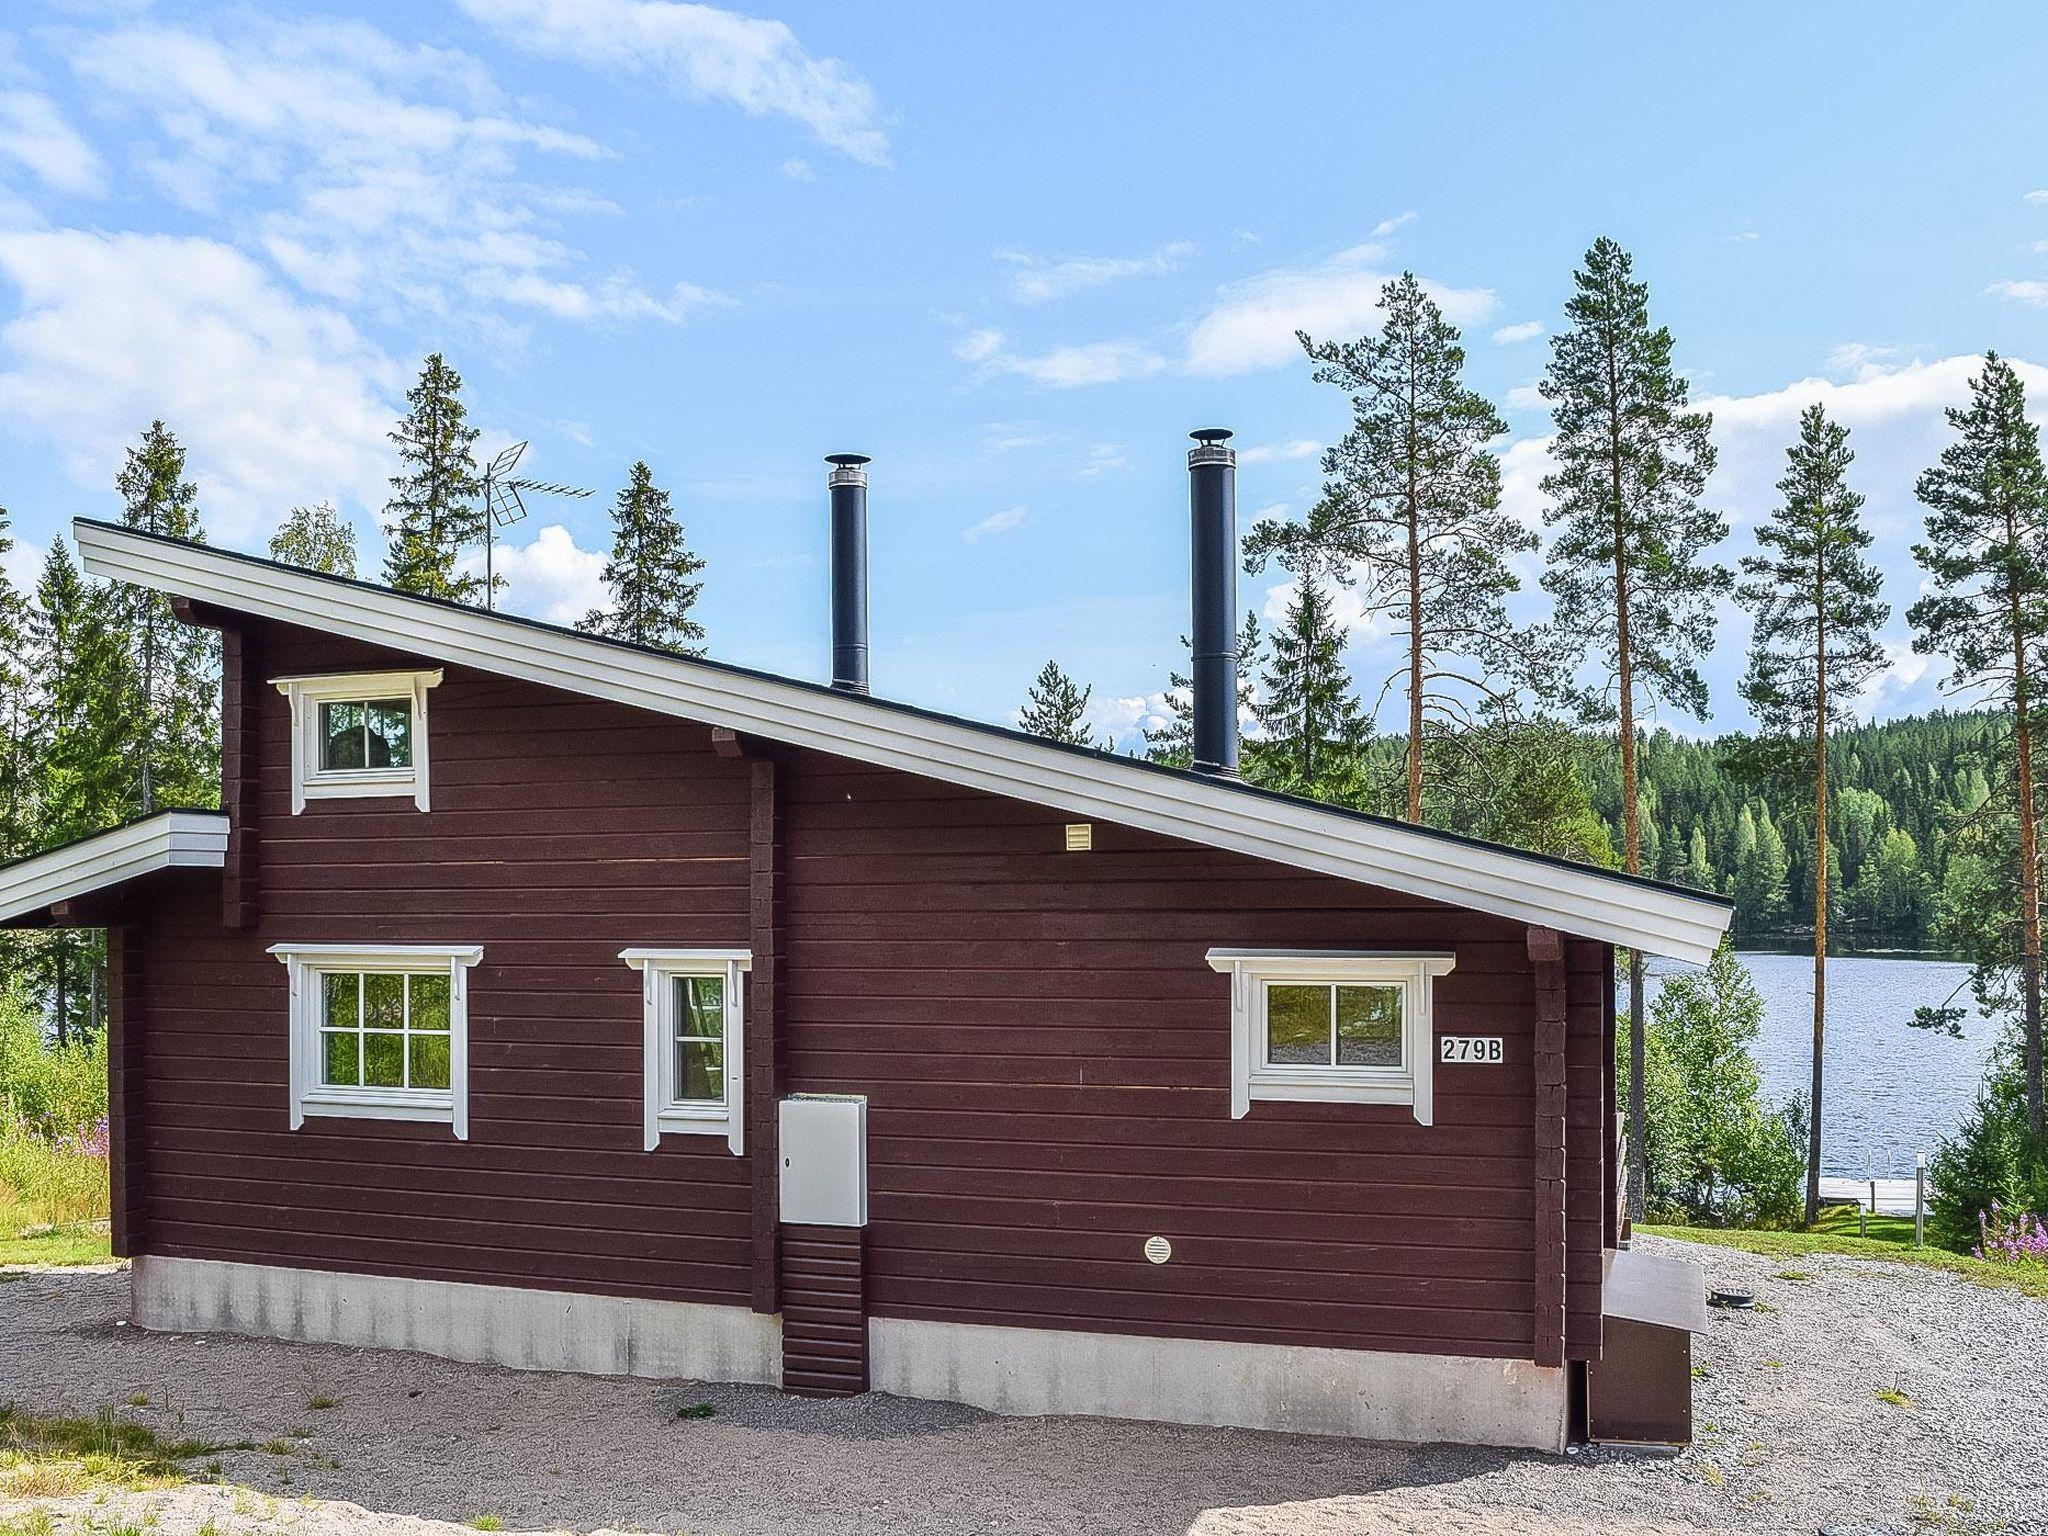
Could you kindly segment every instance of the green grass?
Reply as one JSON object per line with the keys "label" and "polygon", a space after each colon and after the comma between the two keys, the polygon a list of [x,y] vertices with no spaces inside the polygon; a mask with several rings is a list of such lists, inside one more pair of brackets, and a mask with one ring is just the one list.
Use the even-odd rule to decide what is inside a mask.
{"label": "green grass", "polygon": [[482,1532],[497,1532],[504,1530],[504,1522],[501,1517],[490,1513],[479,1513],[468,1522],[470,1528]]}
{"label": "green grass", "polygon": [[[1990,1262],[1936,1247],[1914,1247],[1911,1217],[1875,1215],[1864,1218],[1868,1235],[1859,1235],[1857,1209],[1852,1205],[1825,1208],[1813,1228],[1797,1230],[1754,1230],[1642,1225],[1638,1231],[1691,1242],[1731,1248],[1778,1259],[1830,1255],[1880,1260],[1946,1271],[1987,1287],[2010,1289],[2034,1296],[2048,1297],[2048,1268]],[[1807,1278],[1801,1270],[1782,1270],[1780,1278]]]}
{"label": "green grass", "polygon": [[63,1267],[106,1263],[111,1261],[109,1232],[88,1227],[60,1229],[10,1227],[0,1217],[0,1267]]}
{"label": "green grass", "polygon": [[139,1489],[169,1486],[183,1479],[183,1462],[218,1450],[213,1444],[194,1440],[168,1441],[146,1426],[122,1418],[110,1407],[90,1417],[45,1416],[28,1413],[11,1405],[0,1405],[0,1495],[19,1497],[60,1497],[106,1487]]}

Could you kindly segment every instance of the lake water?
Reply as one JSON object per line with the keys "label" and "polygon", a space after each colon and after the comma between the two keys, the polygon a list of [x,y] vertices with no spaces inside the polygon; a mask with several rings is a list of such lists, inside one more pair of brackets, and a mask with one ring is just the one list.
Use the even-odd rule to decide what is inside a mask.
{"label": "lake water", "polygon": [[[1941,1137],[1955,1129],[1974,1101],[1997,1027],[1976,1012],[1966,985],[1969,966],[1950,960],[1842,954],[1829,959],[1823,1171],[1829,1175],[1910,1177],[1915,1151],[1933,1152]],[[1768,1100],[1776,1104],[1809,1086],[1812,1020],[1812,958],[1808,954],[1740,953],[1766,1003],[1763,1030],[1755,1048]],[[1958,1004],[1970,1010],[1961,1040],[1910,1028],[1908,1021],[1917,1006],[1942,1004],[1961,986]],[[1695,969],[1672,961],[1650,960],[1646,990],[1654,1001],[1660,975]],[[1618,1000],[1626,1007],[1626,975],[1618,980]]]}

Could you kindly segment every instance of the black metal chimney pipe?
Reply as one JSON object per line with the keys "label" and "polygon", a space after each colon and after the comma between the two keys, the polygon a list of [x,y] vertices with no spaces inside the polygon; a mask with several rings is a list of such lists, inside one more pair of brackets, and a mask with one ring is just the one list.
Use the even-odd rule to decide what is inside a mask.
{"label": "black metal chimney pipe", "polygon": [[867,476],[864,466],[872,461],[865,454],[841,453],[826,457],[832,467],[828,479],[830,502],[832,687],[865,695],[869,692],[868,577],[867,568]]}
{"label": "black metal chimney pipe", "polygon": [[1195,770],[1235,779],[1239,768],[1238,692],[1239,682],[1236,582],[1239,559],[1235,520],[1235,452],[1225,445],[1233,433],[1221,428],[1203,428],[1190,434],[1198,445],[1189,452],[1193,613],[1192,636],[1192,757]]}

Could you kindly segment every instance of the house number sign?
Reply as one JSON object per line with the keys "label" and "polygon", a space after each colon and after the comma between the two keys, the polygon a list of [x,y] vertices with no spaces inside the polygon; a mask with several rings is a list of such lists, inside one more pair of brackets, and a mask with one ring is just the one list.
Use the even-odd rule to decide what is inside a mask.
{"label": "house number sign", "polygon": [[1498,1065],[1504,1061],[1503,1036],[1447,1036],[1439,1038],[1439,1060],[1445,1063]]}

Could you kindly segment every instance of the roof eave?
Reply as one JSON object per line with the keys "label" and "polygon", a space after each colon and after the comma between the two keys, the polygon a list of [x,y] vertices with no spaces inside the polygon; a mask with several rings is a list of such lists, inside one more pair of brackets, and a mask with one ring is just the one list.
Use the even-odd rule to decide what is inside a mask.
{"label": "roof eave", "polygon": [[10,924],[69,900],[103,893],[168,868],[223,868],[227,844],[228,820],[224,814],[178,810],[166,811],[0,866],[0,925]]}

